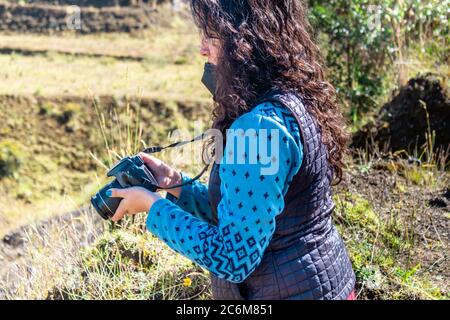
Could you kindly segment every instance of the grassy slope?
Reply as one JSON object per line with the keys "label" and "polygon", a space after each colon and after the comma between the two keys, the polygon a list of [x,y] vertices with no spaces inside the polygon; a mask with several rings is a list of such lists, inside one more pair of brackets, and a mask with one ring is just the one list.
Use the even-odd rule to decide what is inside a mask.
{"label": "grassy slope", "polygon": [[361,298],[376,299],[449,299],[450,290],[448,280],[450,276],[447,249],[450,245],[449,233],[450,221],[449,208],[432,205],[434,200],[448,198],[448,186],[450,182],[450,174],[433,165],[425,164],[420,166],[411,164],[401,160],[394,161],[384,158],[373,158],[369,160],[350,162],[344,183],[337,188],[334,199],[337,206],[334,218],[347,245],[358,280],[358,287]]}
{"label": "grassy slope", "polygon": [[[46,96],[65,95],[87,96],[93,93],[99,95],[126,95],[163,96],[177,99],[209,97],[199,80],[202,74],[202,59],[198,53],[198,36],[193,30],[191,25],[187,26],[180,20],[174,19],[171,27],[160,30],[150,30],[137,37],[120,34],[113,34],[94,36],[83,36],[67,35],[63,37],[50,36],[18,35],[0,34],[0,50],[16,50],[29,52],[33,54],[28,56],[17,54],[0,54],[0,94],[10,94],[23,95],[34,94]],[[111,56],[129,57],[129,60],[116,59]],[[43,50],[48,50],[47,54],[38,53]],[[136,62],[132,57],[144,59]],[[75,57],[73,53],[80,54]]]}
{"label": "grassy slope", "polygon": [[[90,98],[23,98],[10,98],[2,97],[0,101],[0,116],[6,120],[0,128],[0,150],[7,141],[17,147],[21,164],[13,176],[2,178],[0,185],[0,191],[3,195],[0,200],[0,236],[4,235],[7,231],[43,218],[71,210],[87,202],[90,196],[104,181],[105,168],[112,164],[115,153],[120,154],[132,153],[131,149],[139,149],[143,147],[141,140],[147,144],[166,143],[170,141],[167,136],[170,130],[177,128],[191,131],[194,123],[189,123],[186,118],[206,118],[207,105],[203,100],[178,102],[174,100],[132,99],[118,101],[113,98],[100,99],[97,106],[99,112],[105,120],[105,136],[111,153],[106,152],[105,143],[99,123],[100,119]],[[126,119],[136,114],[139,110],[142,124],[147,126],[137,141],[127,142],[127,124],[135,130],[137,126]],[[141,108],[136,107],[138,100],[146,104]],[[110,120],[115,113],[120,115],[118,120]],[[163,156],[169,157],[170,153],[166,152]]]}
{"label": "grassy slope", "polygon": [[[13,140],[19,151],[22,165],[13,177],[4,178],[0,184],[0,189],[3,195],[0,200],[0,236],[21,225],[75,208],[86,201],[100,183],[94,174],[104,172],[104,168],[96,163],[90,152],[94,154],[108,166],[111,162],[107,154],[99,123],[103,119],[109,146],[115,152],[125,154],[126,126],[131,124],[126,118],[137,114],[139,108],[142,124],[149,127],[144,130],[141,138],[145,144],[167,141],[167,133],[176,128],[192,129],[199,124],[188,122],[185,118],[205,118],[209,96],[199,80],[202,72],[202,60],[198,53],[198,37],[191,24],[175,17],[168,26],[146,32],[134,37],[126,34],[116,34],[79,36],[68,34],[57,36],[10,34],[0,34],[0,114],[4,120],[0,126],[0,141]],[[96,96],[104,96],[96,105],[103,118],[99,119],[93,103]],[[131,112],[127,114],[127,104],[131,104]],[[112,120],[116,112],[120,119]],[[20,52],[10,54],[11,49]],[[141,144],[134,149],[143,148]],[[142,102],[142,108],[137,107]]]}
{"label": "grassy slope", "polygon": [[[167,134],[176,128],[197,132],[203,129],[204,119],[208,117],[209,95],[200,82],[203,61],[198,54],[198,37],[192,25],[174,18],[170,25],[135,37],[121,34],[76,37],[71,35],[51,36],[0,34],[0,60],[2,64],[0,96],[0,114],[5,120],[0,127],[0,143],[12,142],[19,151],[21,165],[14,175],[1,180],[0,189],[3,195],[0,201],[0,236],[23,225],[78,208],[87,203],[90,195],[107,180],[103,177],[105,170],[119,155],[130,154],[146,145],[169,142]],[[57,286],[77,283],[80,275],[89,274],[89,283],[70,296],[71,298],[122,297],[172,298],[197,296],[207,289],[207,275],[189,262],[169,251],[158,241],[146,233],[134,234],[135,227],[104,233],[97,245],[79,253],[79,243],[86,243],[87,234],[97,237],[99,231],[92,231],[94,211],[68,222],[51,223],[45,230],[33,227],[22,234],[28,243],[25,248],[19,247],[0,246],[0,297],[17,298],[57,298],[62,296]],[[191,163],[192,149],[185,148],[176,152],[166,152],[161,157],[187,172],[199,170],[199,166]],[[142,265],[122,255],[122,249],[140,252],[141,248],[135,241],[145,245],[144,255],[153,255],[151,261],[144,259],[148,264]],[[173,272],[184,272],[181,282],[173,285]],[[120,273],[109,273],[109,263],[114,270]],[[95,105],[94,97],[101,96]],[[136,287],[146,291],[138,293]],[[66,275],[67,270],[77,271]],[[198,291],[201,282],[204,289]],[[12,50],[18,53],[7,54]]]}

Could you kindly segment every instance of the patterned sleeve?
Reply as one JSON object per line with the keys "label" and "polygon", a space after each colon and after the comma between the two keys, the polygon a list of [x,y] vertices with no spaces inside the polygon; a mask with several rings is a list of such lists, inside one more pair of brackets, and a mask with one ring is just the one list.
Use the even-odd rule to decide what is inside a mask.
{"label": "patterned sleeve", "polygon": [[[182,209],[190,213],[196,217],[206,222],[211,223],[212,221],[212,212],[208,198],[208,190],[207,186],[202,183],[195,181],[191,183],[183,186],[180,194],[179,199],[167,192],[166,199],[177,205]],[[187,181],[191,178],[182,172],[181,174],[182,178],[182,183]]]}
{"label": "patterned sleeve", "polygon": [[[234,122],[230,129],[234,130],[235,136],[228,136],[223,158],[220,165],[221,189],[222,198],[218,206],[218,225],[214,226],[190,214],[167,199],[158,199],[150,209],[147,219],[147,228],[174,250],[194,261],[218,277],[237,283],[246,279],[259,264],[276,228],[276,216],[281,213],[284,207],[284,196],[293,177],[299,170],[303,156],[302,146],[297,137],[299,132],[284,126],[286,118],[278,118],[253,111],[242,116]],[[231,143],[232,139],[239,140],[238,136],[245,137],[249,143]],[[252,136],[258,141],[256,150],[249,141]]]}

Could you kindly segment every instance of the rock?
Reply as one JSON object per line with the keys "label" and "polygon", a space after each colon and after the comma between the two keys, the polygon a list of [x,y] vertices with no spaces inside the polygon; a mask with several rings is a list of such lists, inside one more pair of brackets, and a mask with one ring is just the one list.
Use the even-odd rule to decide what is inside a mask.
{"label": "rock", "polygon": [[440,208],[450,210],[450,188],[445,189],[440,195],[429,200],[428,204],[432,207],[436,208]]}
{"label": "rock", "polygon": [[443,195],[449,202],[450,200],[450,188],[447,188],[444,194]]}
{"label": "rock", "polygon": [[18,231],[19,232],[12,232],[4,236],[3,240],[2,238],[3,243],[4,243],[12,247],[22,247],[25,241],[24,236],[22,232]]}
{"label": "rock", "polygon": [[399,92],[391,101],[384,105],[375,121],[367,125],[354,135],[351,146],[355,148],[361,148],[373,142],[382,150],[398,151],[405,150],[410,154],[412,154],[417,145],[418,148],[426,144],[426,136],[427,132],[435,132],[435,142],[434,146],[435,150],[439,148],[445,150],[449,149],[450,143],[450,101],[448,91],[448,86],[445,85],[445,81],[441,81],[438,76],[427,74],[409,80],[406,86],[402,87]]}

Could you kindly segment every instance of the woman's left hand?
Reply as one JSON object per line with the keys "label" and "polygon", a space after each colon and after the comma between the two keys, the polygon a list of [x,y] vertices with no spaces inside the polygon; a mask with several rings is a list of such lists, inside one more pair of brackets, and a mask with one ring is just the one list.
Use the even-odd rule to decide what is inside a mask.
{"label": "woman's left hand", "polygon": [[159,194],[151,192],[141,187],[130,187],[132,188],[120,189],[111,189],[107,191],[107,196],[118,198],[122,198],[122,200],[114,215],[111,219],[116,222],[122,219],[126,214],[133,215],[137,213],[144,212],[148,212],[152,206],[157,200],[161,198]]}

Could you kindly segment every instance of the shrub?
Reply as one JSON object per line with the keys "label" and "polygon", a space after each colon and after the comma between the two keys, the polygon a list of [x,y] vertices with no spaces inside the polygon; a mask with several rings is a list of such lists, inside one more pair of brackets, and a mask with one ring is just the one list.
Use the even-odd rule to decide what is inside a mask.
{"label": "shrub", "polygon": [[72,120],[72,118],[81,112],[81,106],[75,103],[67,103],[61,107],[61,112],[56,117],[58,123],[62,125],[67,124]]}
{"label": "shrub", "polygon": [[407,80],[406,64],[407,56],[406,48],[414,43],[419,43],[423,49],[429,41],[436,41],[442,49],[444,53],[437,56],[448,57],[448,41],[449,37],[448,14],[449,0],[404,0],[400,1],[386,0],[355,0],[350,2],[345,0],[310,0],[310,18],[314,28],[324,40],[326,51],[326,60],[330,70],[330,78],[344,102],[349,105],[353,121],[358,119],[358,115],[370,110],[378,105],[377,98],[383,94],[383,76],[391,68],[397,79],[398,85],[403,85]]}
{"label": "shrub", "polygon": [[20,145],[14,141],[10,140],[4,140],[0,142],[0,178],[5,178],[3,177],[12,176],[18,170],[22,162],[23,157],[22,156],[22,149]]}

